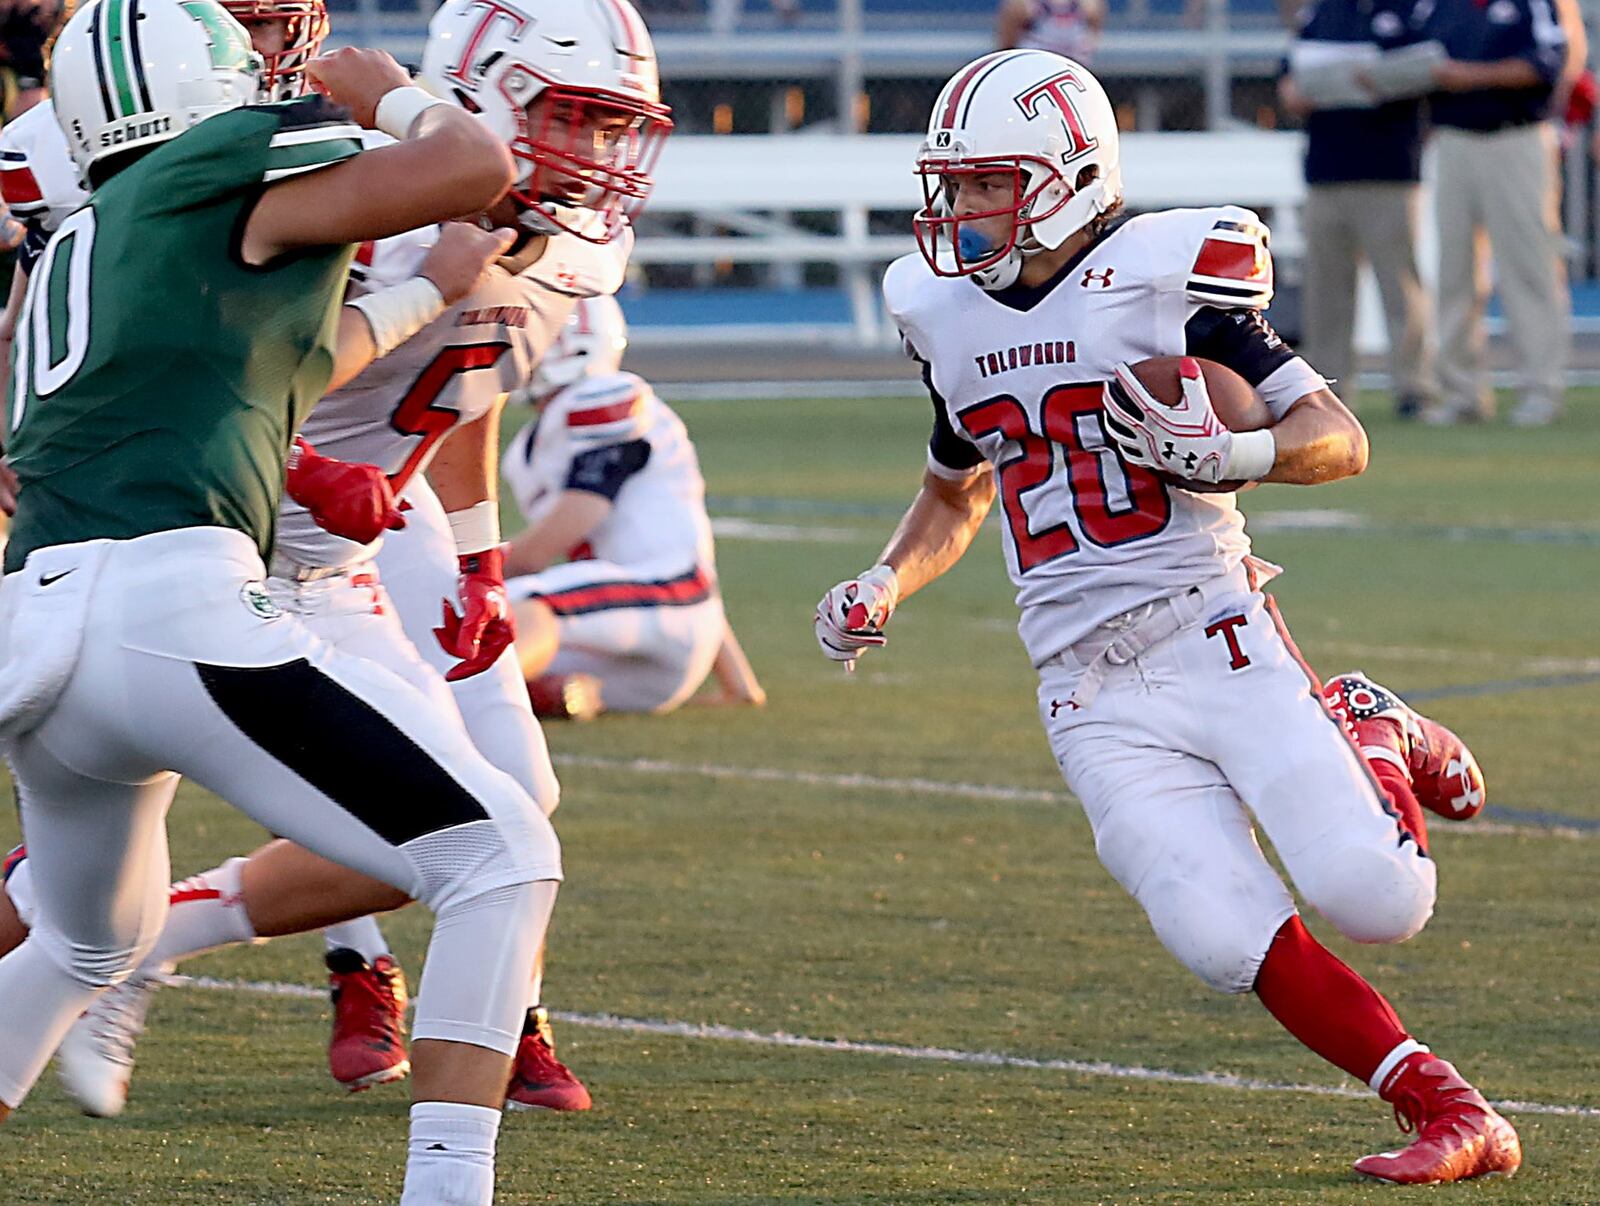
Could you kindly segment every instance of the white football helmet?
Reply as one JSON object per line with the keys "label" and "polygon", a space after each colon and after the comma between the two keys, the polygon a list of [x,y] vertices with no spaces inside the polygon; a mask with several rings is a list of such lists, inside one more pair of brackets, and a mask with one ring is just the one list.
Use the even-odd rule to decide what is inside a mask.
{"label": "white football helmet", "polygon": [[88,185],[90,167],[108,156],[173,139],[210,116],[255,102],[263,63],[242,26],[215,0],[94,0],[77,11],[56,40],[51,60],[50,85],[56,115],[82,180]]}
{"label": "white football helmet", "polygon": [[583,377],[612,375],[618,371],[627,343],[626,321],[616,299],[608,294],[580,299],[556,339],[539,362],[527,389],[527,400],[537,405]]}
{"label": "white football helmet", "polygon": [[433,91],[482,116],[522,162],[512,196],[525,207],[525,223],[545,233],[564,231],[596,243],[610,240],[642,205],[653,183],[650,172],[671,127],[670,109],[660,101],[656,56],[648,31],[628,0],[447,0],[431,19],[420,76]]}
{"label": "white football helmet", "polygon": [[[1060,55],[1032,48],[992,52],[958,71],[938,95],[915,169],[923,181],[924,207],[913,220],[920,251],[935,273],[944,276],[971,276],[985,289],[1002,289],[1015,281],[1025,257],[1056,247],[1122,199],[1119,138],[1114,111],[1102,86],[1085,67]],[[961,215],[954,210],[959,178],[1009,172],[1013,184],[1009,205]],[[1003,215],[1012,217],[1009,239],[996,243],[969,224]]]}

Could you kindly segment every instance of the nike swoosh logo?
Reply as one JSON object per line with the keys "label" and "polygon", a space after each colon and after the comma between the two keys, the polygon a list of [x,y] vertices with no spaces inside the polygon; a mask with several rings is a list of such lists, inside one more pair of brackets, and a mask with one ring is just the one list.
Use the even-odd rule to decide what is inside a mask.
{"label": "nike swoosh logo", "polygon": [[577,45],[577,39],[567,39],[559,38],[544,34],[545,40],[549,42],[556,47],[562,49],[571,49]]}
{"label": "nike swoosh logo", "polygon": [[53,574],[47,575],[41,575],[38,582],[38,586],[45,587],[51,585],[73,572],[73,568]]}

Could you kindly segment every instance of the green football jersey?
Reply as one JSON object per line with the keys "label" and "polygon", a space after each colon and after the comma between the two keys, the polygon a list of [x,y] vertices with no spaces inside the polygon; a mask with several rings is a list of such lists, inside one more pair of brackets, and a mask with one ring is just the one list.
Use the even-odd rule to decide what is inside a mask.
{"label": "green football jersey", "polygon": [[221,526],[246,532],[266,556],[272,541],[288,449],[298,426],[326,388],[332,370],[339,309],[352,248],[343,245],[301,250],[259,268],[245,263],[238,248],[244,225],[265,184],[351,157],[361,150],[359,130],[318,97],[235,110],[208,119],[117,173],[63,223],[35,265],[16,338],[6,452],[22,484],[4,567],[10,573],[36,548],[100,538],[123,539],[190,526]]}

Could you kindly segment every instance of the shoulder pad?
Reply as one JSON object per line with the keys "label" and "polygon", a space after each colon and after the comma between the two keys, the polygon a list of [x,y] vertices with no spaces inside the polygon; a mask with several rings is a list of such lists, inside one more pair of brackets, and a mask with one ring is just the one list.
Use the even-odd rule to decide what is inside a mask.
{"label": "shoulder pad", "polygon": [[46,231],[53,231],[69,215],[88,200],[88,193],[80,186],[66,139],[56,121],[51,103],[47,99],[5,125],[0,135],[0,196],[18,220],[37,222]]}
{"label": "shoulder pad", "polygon": [[368,292],[399,284],[417,275],[426,256],[438,239],[439,226],[427,226],[379,240],[360,244],[350,266],[350,280]]}
{"label": "shoulder pad", "polygon": [[558,421],[575,446],[593,446],[645,438],[648,430],[650,386],[633,373],[617,373],[611,375],[583,378],[562,392],[547,405],[543,421]]}
{"label": "shoulder pad", "polygon": [[1242,308],[1264,308],[1270,304],[1274,291],[1274,276],[1267,228],[1253,211],[1231,206],[1197,212],[1210,218],[1207,227],[1201,230],[1184,289],[1191,299],[1212,305]]}
{"label": "shoulder pad", "polygon": [[932,295],[942,281],[934,275],[919,252],[900,257],[890,264],[883,277],[882,293],[887,310],[900,332],[903,352],[912,359],[922,361],[927,359],[922,329],[921,316],[930,302]]}
{"label": "shoulder pad", "polygon": [[272,183],[309,171],[328,166],[360,153],[363,149],[361,128],[351,121],[348,111],[320,96],[309,96],[250,109],[272,112],[278,123],[277,131],[270,137],[263,182]]}
{"label": "shoulder pad", "polygon": [[613,294],[622,286],[634,240],[632,226],[625,228],[607,244],[596,244],[564,232],[549,237],[544,251],[534,263],[524,270],[523,275],[556,293],[581,298]]}

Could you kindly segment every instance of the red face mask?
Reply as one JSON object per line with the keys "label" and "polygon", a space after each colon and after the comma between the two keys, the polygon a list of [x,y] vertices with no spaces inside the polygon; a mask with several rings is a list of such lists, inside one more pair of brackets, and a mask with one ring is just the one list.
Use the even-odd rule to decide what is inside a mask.
{"label": "red face mask", "polygon": [[[590,242],[609,242],[642,207],[654,183],[651,173],[672,125],[669,107],[659,102],[550,85],[542,90],[531,114],[518,108],[518,130],[510,148],[514,156],[533,165],[528,178],[512,190],[512,197],[528,208],[536,207],[556,226]],[[562,213],[571,206],[600,214],[599,234],[594,228]]]}
{"label": "red face mask", "polygon": [[254,24],[278,20],[285,24],[283,49],[263,55],[265,68],[261,77],[262,93],[267,96],[277,96],[281,90],[289,94],[303,92],[303,75],[308,62],[317,55],[331,27],[324,0],[223,0],[223,7],[237,20],[248,28]]}
{"label": "red face mask", "polygon": [[[922,183],[924,205],[912,221],[921,254],[937,276],[966,276],[997,265],[1009,256],[1027,227],[1056,213],[1071,198],[1071,190],[1043,212],[1032,212],[1047,186],[1061,179],[1052,166],[1041,159],[1014,157],[1001,160],[956,161],[932,159],[920,160],[915,170]],[[954,203],[960,179],[993,175],[1008,175],[1012,184],[1005,203],[978,212],[955,214]],[[1011,217],[1009,236],[999,243],[977,229],[975,224],[1001,217]],[[1022,164],[1035,164],[1043,168],[1030,186]]]}

